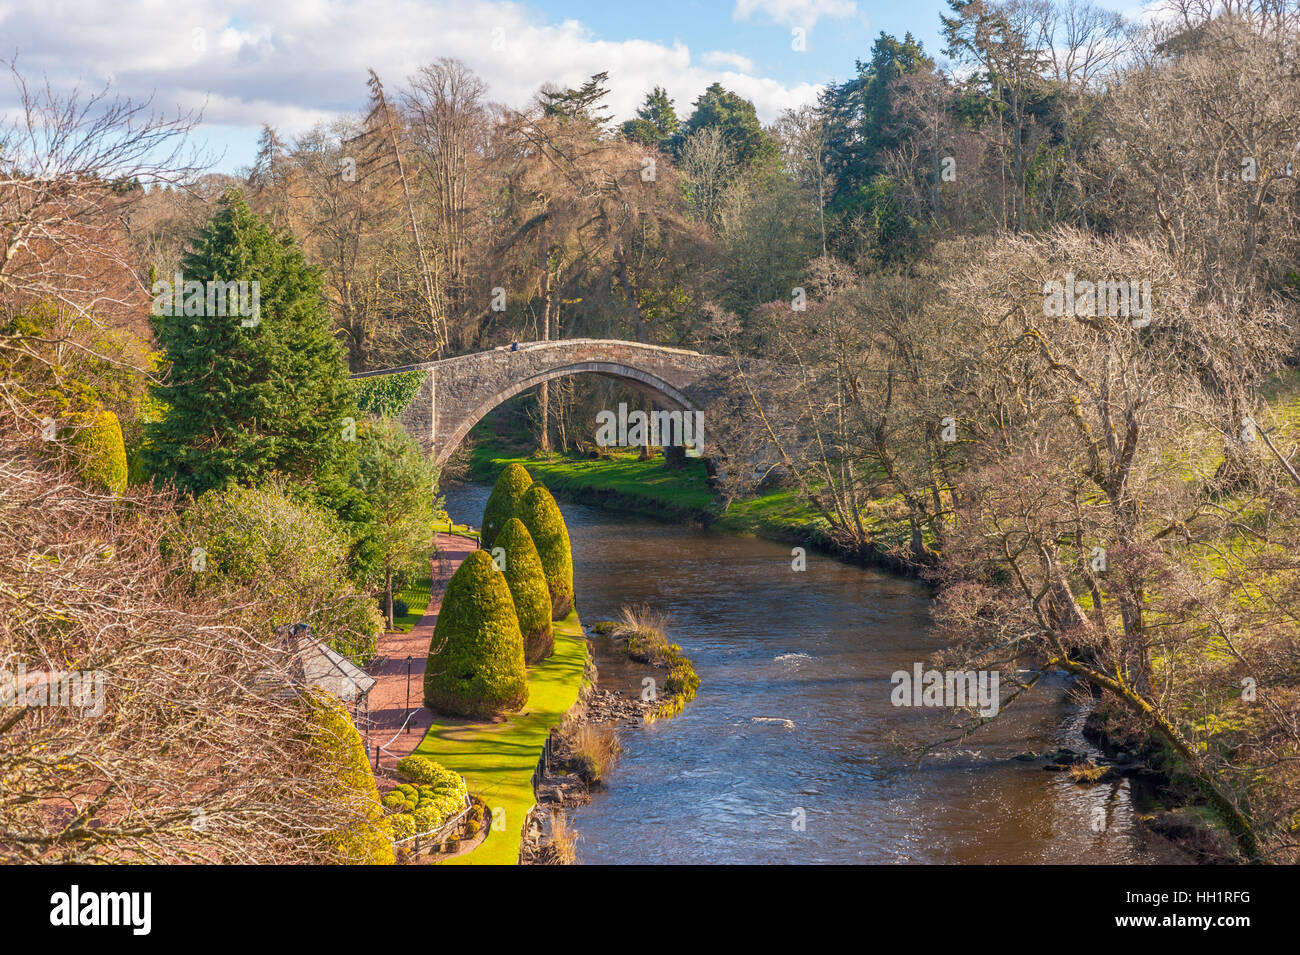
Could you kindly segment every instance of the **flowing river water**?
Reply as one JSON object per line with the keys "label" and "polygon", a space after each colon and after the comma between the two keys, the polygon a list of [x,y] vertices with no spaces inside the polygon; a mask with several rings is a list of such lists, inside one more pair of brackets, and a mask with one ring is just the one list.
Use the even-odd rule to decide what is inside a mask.
{"label": "flowing river water", "polygon": [[[915,583],[808,553],[805,572],[792,571],[790,546],[667,524],[560,502],[572,541],[577,602],[584,624],[615,617],[623,604],[646,604],[670,614],[669,636],[693,660],[701,682],[697,696],[679,716],[621,734],[622,753],[602,790],[569,817],[580,836],[578,854],[587,863],[1136,863],[1177,861],[1137,825],[1129,781],[1082,786],[1015,755],[1061,748],[1090,750],[1080,733],[1084,713],[1067,699],[1063,680],[1043,683],[981,732],[910,769],[890,744],[934,739],[933,712],[892,706],[890,674],[922,662],[940,646],[928,629],[926,590]],[[447,509],[455,520],[479,526],[489,487],[470,483],[447,490]],[[600,685],[637,694],[648,668],[599,654]]]}

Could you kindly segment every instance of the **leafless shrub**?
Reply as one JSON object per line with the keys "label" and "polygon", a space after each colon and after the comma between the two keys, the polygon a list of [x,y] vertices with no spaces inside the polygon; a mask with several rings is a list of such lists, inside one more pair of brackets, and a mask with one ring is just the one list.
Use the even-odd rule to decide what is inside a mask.
{"label": "leafless shrub", "polygon": [[174,500],[166,494],[134,490],[119,498],[93,493],[64,471],[34,442],[25,442],[14,416],[0,401],[0,664],[6,689],[23,670],[28,680],[71,671],[102,680],[102,704],[52,707],[26,693],[0,709],[0,857],[8,862],[301,862],[329,860],[331,836],[365,819],[365,802],[339,792],[338,769],[311,756],[304,708],[289,683],[290,669],[264,624],[267,608],[233,593],[223,599],[194,597],[159,546],[174,514]]}

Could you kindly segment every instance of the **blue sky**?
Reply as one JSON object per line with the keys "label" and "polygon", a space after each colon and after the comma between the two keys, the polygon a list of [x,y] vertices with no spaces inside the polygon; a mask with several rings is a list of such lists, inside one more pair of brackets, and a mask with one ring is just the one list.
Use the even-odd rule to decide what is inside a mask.
{"label": "blue sky", "polygon": [[[798,8],[815,8],[817,4],[777,3],[758,7],[746,15],[740,4],[718,0],[711,2],[669,0],[654,5],[655,15],[647,16],[639,4],[584,0],[577,2],[535,4],[536,9],[555,19],[576,18],[596,33],[608,37],[635,36],[669,45],[678,39],[696,50],[716,49],[738,53],[752,60],[760,72],[792,85],[801,82],[820,84],[832,79],[843,80],[852,69],[855,59],[865,59],[875,38],[883,31],[901,37],[909,31],[922,41],[928,53],[941,58],[940,14],[948,12],[947,0],[913,0],[909,3],[873,1],[827,5],[854,9],[852,14],[816,17],[807,31],[807,50],[801,53],[792,50],[792,27],[811,19]],[[791,10],[782,16],[782,6]]]}
{"label": "blue sky", "polygon": [[[617,119],[626,118],[653,84],[666,85],[683,115],[702,90],[715,80],[754,101],[761,119],[770,123],[785,109],[813,99],[822,84],[847,77],[882,30],[900,36],[911,30],[931,55],[940,56],[939,13],[947,9],[945,0],[913,0],[904,4],[869,0],[528,0],[173,0],[47,0],[0,0],[0,31],[6,55],[16,49],[20,69],[30,80],[46,76],[56,88],[100,88],[108,80],[123,94],[153,96],[159,106],[205,110],[198,140],[221,155],[215,168],[230,172],[250,163],[261,124],[270,123],[291,137],[316,123],[364,108],[366,68],[373,67],[392,89],[423,64],[444,56],[459,58],[486,79],[493,100],[522,108],[544,82],[573,86],[600,69],[610,71],[611,107]],[[0,80],[0,111],[13,109],[11,85]],[[795,28],[805,30],[806,50],[792,49]]]}

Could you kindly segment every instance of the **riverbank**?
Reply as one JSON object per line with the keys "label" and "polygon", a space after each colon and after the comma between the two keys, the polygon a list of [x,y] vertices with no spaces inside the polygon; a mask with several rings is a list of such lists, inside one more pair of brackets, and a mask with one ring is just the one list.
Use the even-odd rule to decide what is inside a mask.
{"label": "riverbank", "polygon": [[[589,803],[594,792],[604,785],[621,749],[620,732],[630,729],[638,729],[678,714],[695,694],[699,682],[690,661],[680,656],[680,648],[671,645],[677,656],[671,661],[649,659],[629,646],[626,638],[617,644],[610,635],[618,625],[612,621],[596,621],[588,639],[588,663],[577,703],[551,732],[538,764],[534,784],[538,804],[526,823],[520,859],[524,864],[566,864],[580,860],[567,821],[566,811]],[[643,676],[640,693],[600,685],[600,667],[616,663],[639,663],[649,667],[656,691],[648,694]],[[674,685],[673,679],[682,665],[690,672],[684,685]]]}
{"label": "riverbank", "polygon": [[872,504],[879,518],[875,541],[866,551],[850,550],[836,541],[825,518],[800,500],[797,489],[773,488],[747,499],[732,501],[724,510],[710,484],[704,460],[687,458],[681,468],[670,467],[661,455],[642,461],[637,452],[613,452],[596,459],[555,453],[547,459],[523,454],[487,431],[478,431],[469,458],[469,479],[490,485],[511,462],[524,466],[559,499],[621,513],[634,514],[673,523],[705,527],[813,549],[849,563],[879,568],[894,574],[916,577],[919,566],[900,556],[909,540],[909,532],[897,501],[885,498]]}
{"label": "riverbank", "polygon": [[555,651],[549,658],[528,668],[529,697],[522,712],[508,715],[497,723],[438,717],[431,724],[414,752],[428,757],[464,776],[471,792],[480,795],[492,810],[489,837],[473,851],[450,860],[445,864],[512,865],[518,862],[524,825],[536,801],[532,781],[549,733],[577,703],[587,665],[587,643],[576,609],[563,620],[554,622]]}
{"label": "riverbank", "polygon": [[[816,517],[796,502],[793,490],[774,490],[748,501],[734,503],[724,515],[713,503],[702,461],[688,460],[684,469],[667,468],[661,458],[641,462],[631,453],[591,460],[557,456],[548,460],[514,455],[500,442],[491,440],[476,447],[472,471],[476,477],[489,478],[514,459],[523,464],[567,500],[612,511],[639,515],[673,523],[707,527],[765,539],[811,546],[844,561],[845,556],[819,538],[816,526],[800,523]],[[1158,759],[1148,761],[1142,754],[1158,755],[1158,747],[1128,740],[1120,750],[1131,764],[1123,766],[1124,777],[1140,776],[1152,797],[1135,804],[1136,817],[1146,829],[1205,862],[1224,857],[1215,845],[1217,830],[1207,829],[1196,795],[1174,784],[1177,766]],[[912,567],[901,568],[893,561],[850,559],[844,562],[872,565],[894,574],[911,575]]]}

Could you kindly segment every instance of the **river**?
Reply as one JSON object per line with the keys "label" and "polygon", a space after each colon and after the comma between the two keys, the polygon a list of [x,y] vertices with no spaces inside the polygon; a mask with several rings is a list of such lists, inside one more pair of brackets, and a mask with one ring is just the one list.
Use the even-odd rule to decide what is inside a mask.
{"label": "river", "polygon": [[[892,706],[890,674],[924,660],[939,647],[928,627],[926,590],[908,581],[808,553],[806,571],[794,572],[789,546],[636,518],[561,501],[572,542],[577,602],[584,623],[615,617],[623,604],[646,604],[670,614],[669,635],[693,661],[701,681],[698,695],[679,716],[622,734],[623,751],[603,789],[570,817],[579,835],[578,855],[587,863],[1139,863],[1176,861],[1137,826],[1128,780],[1082,787],[1036,763],[1014,760],[1017,753],[1090,748],[1080,735],[1083,709],[1067,699],[1063,679],[1047,681],[977,735],[911,768],[902,764],[890,742],[932,740],[934,712]],[[447,507],[453,519],[478,526],[489,488],[471,483],[447,490]],[[646,667],[599,657],[602,685],[637,693]]]}

